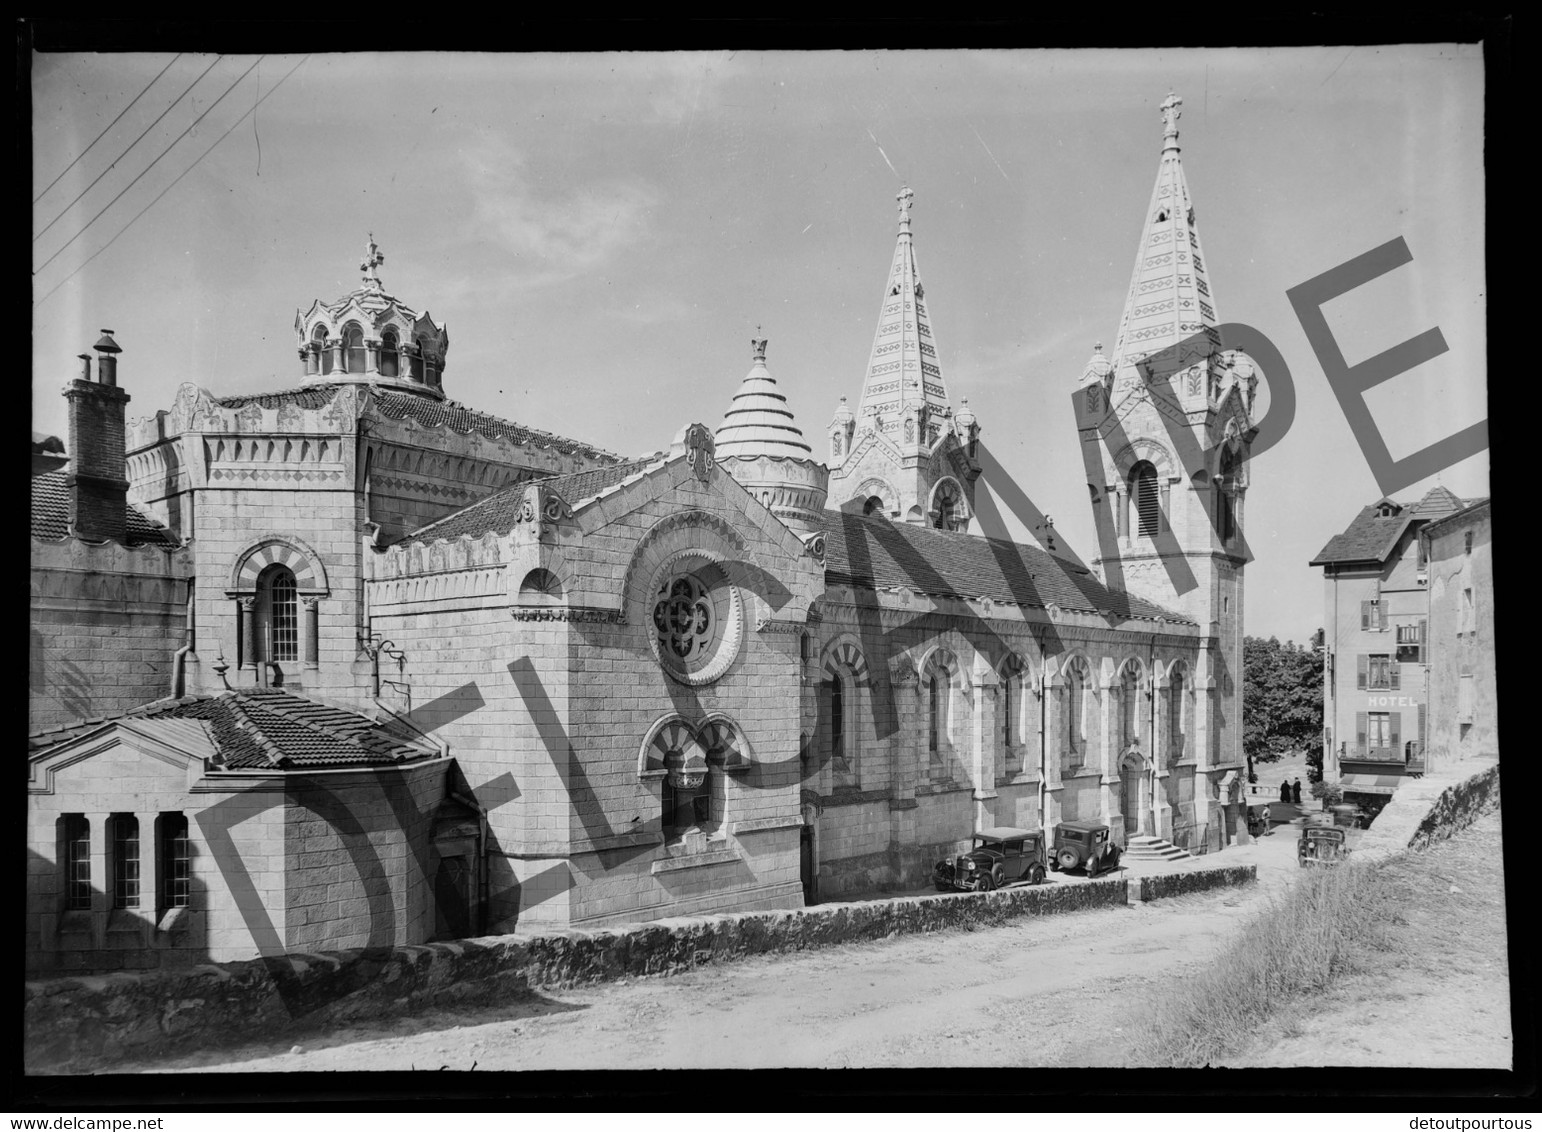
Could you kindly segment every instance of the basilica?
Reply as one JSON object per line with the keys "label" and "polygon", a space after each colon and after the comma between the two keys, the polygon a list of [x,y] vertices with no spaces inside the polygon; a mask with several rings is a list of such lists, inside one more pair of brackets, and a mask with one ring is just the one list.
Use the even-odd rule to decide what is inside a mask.
{"label": "basilica", "polygon": [[634,460],[455,402],[446,326],[387,291],[372,237],[357,290],[296,313],[294,379],[272,392],[233,396],[186,383],[170,407],[129,421],[132,357],[107,330],[66,388],[71,424],[64,445],[33,445],[27,944],[29,970],[113,970],[805,904],[927,884],[932,863],[987,827],[1051,828],[1065,819],[1103,820],[1121,842],[1220,848],[1228,841],[1241,757],[1242,523],[1256,375],[1247,356],[1220,348],[1216,310],[1178,144],[1179,99],[1168,97],[1157,176],[1113,350],[1096,349],[1082,373],[1035,379],[1035,397],[1073,396],[1103,552],[1089,568],[1054,550],[981,536],[977,508],[989,427],[949,390],[916,257],[910,188],[898,194],[898,231],[869,357],[820,436],[778,389],[764,338],[751,341],[748,371],[719,422],[685,421],[666,449]]}

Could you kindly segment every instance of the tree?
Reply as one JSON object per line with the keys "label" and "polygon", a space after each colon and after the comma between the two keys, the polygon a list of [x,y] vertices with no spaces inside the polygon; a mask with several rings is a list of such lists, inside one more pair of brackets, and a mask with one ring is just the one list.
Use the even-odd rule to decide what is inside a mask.
{"label": "tree", "polygon": [[1243,740],[1245,753],[1256,761],[1272,761],[1293,750],[1320,750],[1324,721],[1322,658],[1311,648],[1276,639],[1244,638]]}

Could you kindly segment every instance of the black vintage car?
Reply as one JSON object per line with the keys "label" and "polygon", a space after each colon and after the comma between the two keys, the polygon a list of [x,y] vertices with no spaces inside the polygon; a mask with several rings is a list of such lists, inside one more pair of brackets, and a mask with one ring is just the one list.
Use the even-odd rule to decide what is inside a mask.
{"label": "black vintage car", "polygon": [[1302,829],[1298,842],[1298,862],[1302,867],[1337,864],[1348,855],[1347,830],[1338,827],[1312,824]]}
{"label": "black vintage car", "polygon": [[1072,821],[1059,824],[1056,828],[1053,861],[1053,867],[1062,871],[1081,867],[1089,878],[1117,867],[1120,857],[1120,849],[1110,838],[1109,826],[1098,822]]}
{"label": "black vintage car", "polygon": [[1037,884],[1045,879],[1047,872],[1045,838],[1040,832],[1014,828],[982,829],[974,834],[971,851],[937,862],[934,871],[934,883],[938,891],[987,891],[1020,881]]}

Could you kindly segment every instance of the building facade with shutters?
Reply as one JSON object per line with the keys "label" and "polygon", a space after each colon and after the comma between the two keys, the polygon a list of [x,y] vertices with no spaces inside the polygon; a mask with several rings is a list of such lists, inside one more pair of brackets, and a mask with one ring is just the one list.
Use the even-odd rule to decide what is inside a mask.
{"label": "building facade with shutters", "polygon": [[1427,761],[1431,766],[1473,758],[1498,756],[1496,653],[1491,501],[1485,498],[1425,525],[1421,533],[1428,576],[1429,607],[1428,728]]}
{"label": "building facade with shutters", "polygon": [[[204,901],[218,954],[356,945],[360,906],[380,942],[773,907],[927,881],[932,863],[984,828],[1102,819],[1117,836],[1224,846],[1235,826],[1241,783],[1242,528],[1256,371],[1244,353],[1220,348],[1215,301],[1177,145],[1178,99],[1168,98],[1158,173],[1116,342],[1075,379],[1029,395],[1074,396],[1089,485],[1106,537],[1089,567],[1044,532],[1042,548],[972,534],[986,454],[967,400],[954,409],[914,251],[910,189],[899,194],[899,232],[855,409],[843,397],[817,457],[769,370],[762,338],[719,426],[687,421],[668,447],[636,461],[455,403],[446,396],[447,329],[386,291],[371,239],[359,289],[296,314],[297,384],[263,394],[222,395],[188,383],[168,410],[125,424],[122,397],[82,381],[105,407],[68,438],[73,459],[100,452],[99,469],[62,484],[34,564],[128,541],[89,523],[96,512],[130,513],[171,550],[139,595],[168,607],[155,644],[163,686],[107,699],[89,681],[59,710],[48,661],[37,669],[33,750],[31,918],[38,953],[103,955],[111,933],[137,923],[145,949],[191,954],[157,933],[198,919],[119,881],[125,860],[183,860],[190,892],[227,893],[250,853],[268,870],[258,898],[219,894]],[[258,821],[238,846],[200,816],[242,773],[268,783],[240,793]],[[104,627],[67,645],[74,660],[117,647]],[[35,574],[34,621],[53,582]],[[114,612],[135,621],[126,590]]]}
{"label": "building facade with shutters", "polygon": [[1438,486],[1412,505],[1384,498],[1363,509],[1343,532],[1334,536],[1310,564],[1325,569],[1325,694],[1324,775],[1342,782],[1347,796],[1377,808],[1388,800],[1402,777],[1424,773],[1429,739],[1429,671],[1435,640],[1431,635],[1428,548],[1420,536],[1424,527],[1465,507],[1464,501]]}

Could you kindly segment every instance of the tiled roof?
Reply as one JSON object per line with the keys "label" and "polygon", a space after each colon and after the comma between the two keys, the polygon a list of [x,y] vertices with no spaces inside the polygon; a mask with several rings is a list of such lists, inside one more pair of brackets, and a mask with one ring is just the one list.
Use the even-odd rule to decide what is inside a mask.
{"label": "tiled roof", "polygon": [[[68,538],[69,497],[65,471],[51,471],[31,477],[31,536],[42,539],[58,540]],[[130,546],[149,545],[176,547],[179,543],[175,535],[142,512],[133,503],[126,503],[126,544]]]}
{"label": "tiled roof", "polygon": [[[1035,547],[963,533],[942,531],[911,524],[897,524],[880,517],[860,517],[840,512],[826,511],[827,582],[876,588],[903,587],[934,597],[989,598],[993,601],[1041,608],[1052,603],[1062,609],[1189,624],[1188,619],[1135,596],[1108,589],[1089,572]],[[857,545],[856,533],[866,532]]]}
{"label": "tiled roof", "polygon": [[372,402],[383,414],[394,419],[409,417],[421,424],[433,426],[443,424],[461,434],[477,431],[490,438],[505,438],[517,443],[553,448],[565,455],[579,455],[594,459],[620,460],[619,456],[606,450],[513,422],[463,406],[456,402],[437,402],[423,397],[376,388]]}
{"label": "tiled roof", "polygon": [[[437,756],[433,749],[401,740],[367,717],[351,711],[331,707],[281,689],[249,688],[213,696],[193,696],[153,702],[117,718],[129,720],[205,720],[224,766],[231,769],[273,768],[292,769],[387,765]],[[113,720],[95,719],[29,736],[29,751],[34,753],[79,736]]]}
{"label": "tiled roof", "polygon": [[409,533],[402,541],[425,541],[443,538],[452,539],[465,535],[479,537],[489,532],[507,534],[516,523],[526,488],[535,479],[555,491],[573,507],[581,502],[658,462],[663,456],[651,456],[602,468],[556,476],[531,476],[499,490],[488,497],[442,519]]}
{"label": "tiled roof", "polygon": [[265,409],[276,409],[288,404],[311,410],[322,408],[329,404],[340,386],[333,384],[323,384],[255,394],[234,395],[214,398],[215,403],[226,408],[240,408],[255,402]]}
{"label": "tiled roof", "polygon": [[1354,562],[1385,562],[1409,523],[1417,519],[1426,520],[1450,514],[1464,506],[1463,501],[1443,486],[1434,487],[1415,505],[1398,505],[1398,512],[1384,518],[1378,513],[1385,499],[1362,509],[1345,531],[1333,537],[1308,565],[1315,566]]}

